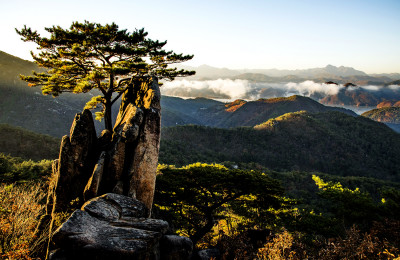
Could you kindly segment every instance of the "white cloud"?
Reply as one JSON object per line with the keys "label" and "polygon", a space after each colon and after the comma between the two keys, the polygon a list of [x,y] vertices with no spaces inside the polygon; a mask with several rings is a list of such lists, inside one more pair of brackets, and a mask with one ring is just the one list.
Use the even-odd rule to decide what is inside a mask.
{"label": "white cloud", "polygon": [[400,85],[389,85],[388,88],[395,91],[400,90]]}
{"label": "white cloud", "polygon": [[400,90],[400,86],[396,85],[392,85],[387,88],[371,85],[355,87],[348,87],[346,88],[342,85],[319,83],[309,80],[298,83],[265,83],[259,82],[255,83],[244,80],[236,80],[224,79],[201,81],[188,80],[184,79],[165,83],[161,89],[162,93],[166,95],[186,97],[203,97],[221,99],[228,99],[232,100],[242,98],[240,99],[254,100],[259,98],[286,97],[293,95],[300,95],[314,98],[318,100],[324,97],[337,94],[342,90],[350,91],[361,90],[373,92],[383,90],[396,91]]}
{"label": "white cloud", "polygon": [[247,80],[239,80],[221,79],[216,80],[200,81],[179,80],[170,82],[165,82],[161,89],[164,94],[182,93],[186,93],[185,96],[190,96],[189,92],[198,93],[203,93],[203,96],[208,97],[214,96],[219,97],[227,97],[231,99],[235,99],[244,97],[248,91],[252,88]]}
{"label": "white cloud", "polygon": [[377,86],[371,85],[365,85],[367,86],[362,86],[363,89],[370,91],[377,91],[381,89],[382,88]]}
{"label": "white cloud", "polygon": [[292,93],[296,93],[303,96],[308,96],[308,97],[315,94],[334,95],[338,93],[341,88],[343,88],[343,86],[341,85],[318,83],[313,82],[313,81],[308,80],[300,83],[294,83],[290,82],[283,86],[283,88],[287,88],[287,92],[288,91]]}

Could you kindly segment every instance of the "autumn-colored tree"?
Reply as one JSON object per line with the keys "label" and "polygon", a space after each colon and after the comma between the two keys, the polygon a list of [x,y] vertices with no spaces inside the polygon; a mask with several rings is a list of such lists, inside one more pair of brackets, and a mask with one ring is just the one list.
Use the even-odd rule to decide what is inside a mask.
{"label": "autumn-colored tree", "polygon": [[154,76],[160,79],[172,80],[178,77],[193,75],[195,71],[179,70],[169,65],[186,61],[192,59],[193,55],[176,54],[172,51],[167,51],[162,48],[166,45],[166,41],[161,42],[147,38],[148,33],[141,29],[130,32],[120,29],[115,23],[103,25],[86,21],[84,23],[73,22],[69,29],[63,29],[59,25],[44,29],[50,33],[50,37],[41,37],[39,33],[26,26],[20,30],[16,29],[17,33],[22,36],[22,40],[37,43],[39,52],[36,54],[31,52],[34,61],[46,70],[39,72],[35,72],[30,76],[21,75],[21,79],[29,82],[30,86],[42,86],[42,94],[57,96],[63,92],[85,93],[95,89],[99,90],[101,95],[95,96],[87,103],[86,108],[92,109],[101,103],[102,111],[96,113],[96,119],[104,118],[106,129],[112,130],[111,107],[128,88],[133,85],[134,78],[146,78]]}

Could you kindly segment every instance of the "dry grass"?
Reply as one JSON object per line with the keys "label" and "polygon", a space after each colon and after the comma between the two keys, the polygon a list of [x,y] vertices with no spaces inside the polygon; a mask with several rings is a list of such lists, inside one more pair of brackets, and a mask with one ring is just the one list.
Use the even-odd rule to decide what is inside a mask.
{"label": "dry grass", "polygon": [[307,247],[300,241],[299,237],[286,231],[276,234],[273,239],[269,239],[269,242],[265,243],[263,247],[258,250],[257,259],[268,260],[301,259],[335,260],[337,259],[356,260],[367,259],[365,260],[380,259],[400,260],[399,249],[385,239],[379,238],[373,230],[368,233],[362,233],[354,226],[346,232],[345,238],[333,238],[323,242],[315,242],[313,248]]}
{"label": "dry grass", "polygon": [[291,259],[295,259],[294,256],[295,256],[295,252],[291,250],[294,241],[293,236],[289,232],[285,231],[273,238],[272,242],[267,242],[263,247],[259,249],[257,255],[257,259],[264,260],[272,260]]}
{"label": "dry grass", "polygon": [[45,194],[42,190],[41,185],[37,184],[13,185],[8,185],[0,184],[0,259],[32,259],[32,255],[38,250],[38,246],[45,237],[36,237],[35,230],[39,219],[44,210],[44,206],[39,203],[44,198]]}

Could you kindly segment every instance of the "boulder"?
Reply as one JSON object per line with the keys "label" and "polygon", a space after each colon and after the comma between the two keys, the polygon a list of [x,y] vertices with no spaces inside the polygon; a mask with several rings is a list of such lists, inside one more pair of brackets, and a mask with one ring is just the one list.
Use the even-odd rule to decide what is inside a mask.
{"label": "boulder", "polygon": [[160,124],[161,118],[160,111],[156,109],[149,109],[144,120],[143,130],[140,135],[138,143],[134,151],[132,164],[128,171],[129,185],[129,190],[127,195],[136,198],[145,203],[146,206],[151,210],[154,195],[159,149],[160,137],[161,129]]}
{"label": "boulder", "polygon": [[161,260],[165,260],[186,259],[190,259],[192,254],[193,246],[192,240],[188,239],[190,238],[173,235],[164,235],[160,241],[160,250]]}
{"label": "boulder", "polygon": [[168,223],[162,220],[145,218],[143,216],[148,216],[148,209],[142,202],[123,195],[108,193],[90,200],[83,205],[81,209],[75,211],[68,220],[57,229],[53,236],[53,241],[58,248],[50,254],[49,260],[95,259],[99,260],[112,259],[124,260],[129,259],[190,259],[192,248],[191,241],[187,238],[165,235],[168,229]]}
{"label": "boulder", "polygon": [[129,103],[123,112],[119,113],[117,121],[113,131],[113,139],[109,150],[110,158],[107,174],[104,184],[102,188],[102,192],[113,192],[121,194],[128,194],[123,190],[128,190],[129,183],[127,175],[127,168],[133,159],[134,155],[133,153],[135,148],[138,145],[136,141],[142,124],[144,111],[142,109],[135,106],[131,103]]}
{"label": "boulder", "polygon": [[221,254],[219,250],[215,248],[211,248],[213,249],[207,249],[201,250],[196,253],[193,258],[195,260],[207,260],[214,259],[216,260],[221,258]]}

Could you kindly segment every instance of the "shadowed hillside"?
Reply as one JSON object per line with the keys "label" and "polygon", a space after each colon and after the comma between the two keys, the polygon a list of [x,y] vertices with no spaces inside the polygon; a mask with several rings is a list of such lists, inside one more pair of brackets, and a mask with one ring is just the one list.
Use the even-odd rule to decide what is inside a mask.
{"label": "shadowed hillside", "polygon": [[341,176],[364,176],[390,180],[400,180],[400,136],[386,126],[363,117],[354,117],[336,112],[313,114],[304,112],[286,114],[282,116],[268,121],[254,128],[246,128],[224,129],[196,126],[181,126],[163,129],[162,136],[160,162],[170,164],[183,165],[199,161],[204,162],[220,162],[229,161],[237,163],[255,163],[276,170],[289,170],[318,171]]}
{"label": "shadowed hillside", "polygon": [[0,153],[8,154],[14,157],[20,157],[24,159],[40,160],[45,159],[54,159],[58,158],[59,148],[61,140],[50,136],[39,134],[29,131],[19,127],[16,127],[4,124],[0,124]]}
{"label": "shadowed hillside", "polygon": [[163,96],[161,100],[162,112],[162,120],[161,124],[165,127],[178,125],[193,124],[197,124],[199,125],[204,124],[202,118],[199,118],[199,111],[218,105],[222,104],[221,102],[210,99],[202,98],[188,99],[184,99],[176,97]]}
{"label": "shadowed hillside", "polygon": [[20,74],[30,75],[33,69],[37,71],[40,69],[32,62],[26,61],[0,51],[0,90],[1,94],[0,111],[0,122],[25,128],[35,132],[46,134],[58,137],[68,134],[71,123],[76,113],[81,112],[84,105],[91,97],[90,93],[79,95],[67,93],[55,98],[48,96],[42,96],[40,88],[36,87],[29,88],[27,83],[19,79]]}

